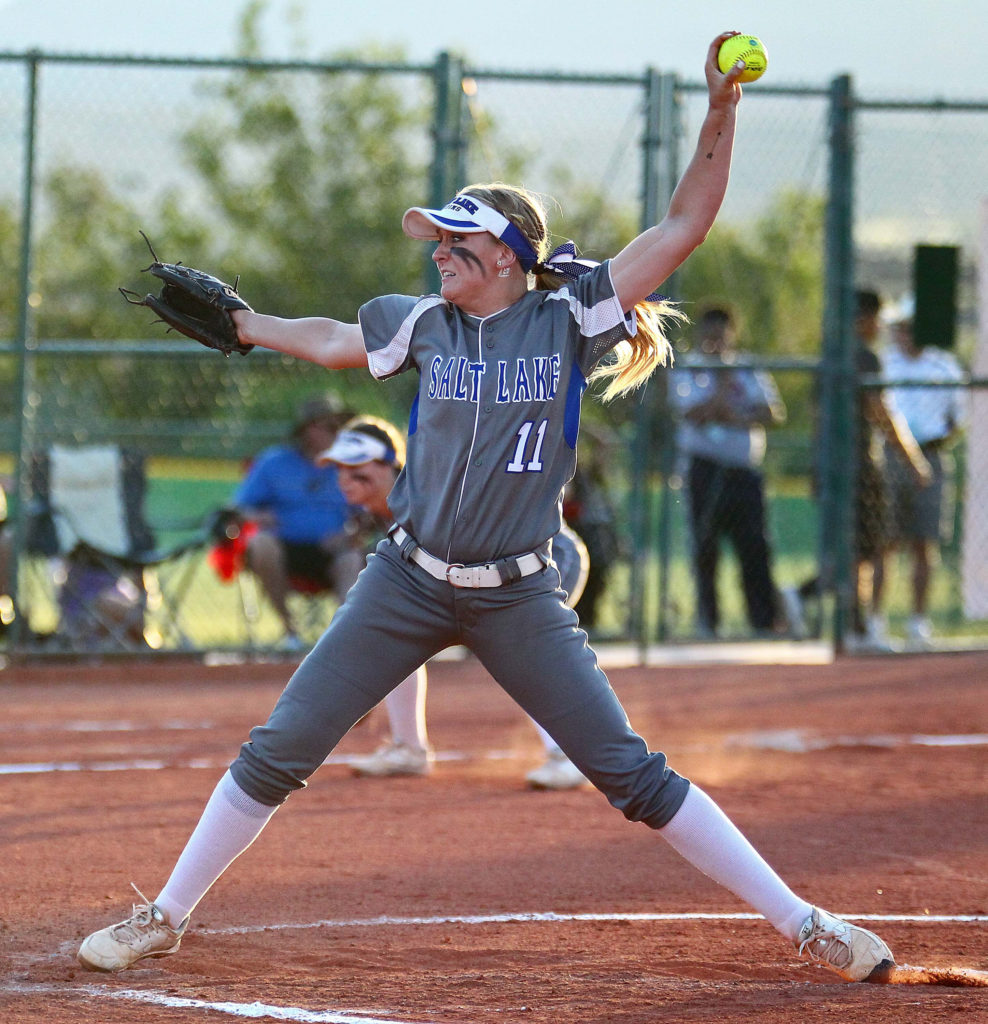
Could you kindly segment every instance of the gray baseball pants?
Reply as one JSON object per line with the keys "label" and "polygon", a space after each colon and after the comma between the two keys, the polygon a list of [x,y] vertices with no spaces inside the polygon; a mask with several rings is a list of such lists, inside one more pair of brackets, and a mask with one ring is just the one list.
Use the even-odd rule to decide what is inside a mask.
{"label": "gray baseball pants", "polygon": [[252,798],[271,807],[280,804],[320,766],[342,737],[412,671],[446,647],[460,644],[471,650],[502,688],[549,733],[584,775],[628,818],[659,829],[677,813],[689,787],[688,781],[668,768],[664,754],[651,751],[632,728],[573,611],[565,606],[554,566],[499,588],[460,590],[401,559],[397,546],[388,538],[381,542],[320,640],[292,676],[265,725],[254,727],[230,770],[236,782]]}

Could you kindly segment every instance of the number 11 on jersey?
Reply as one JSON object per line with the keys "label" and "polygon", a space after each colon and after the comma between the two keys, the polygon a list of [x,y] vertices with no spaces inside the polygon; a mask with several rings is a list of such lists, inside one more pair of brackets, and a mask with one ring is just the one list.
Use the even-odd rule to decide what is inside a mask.
{"label": "number 11 on jersey", "polygon": [[534,447],[530,458],[526,462],[525,455],[534,425],[531,421],[525,422],[518,431],[518,439],[513,456],[505,468],[508,473],[519,473],[527,471],[539,472],[544,468],[541,456],[544,438],[548,423],[547,419],[543,419],[535,430]]}

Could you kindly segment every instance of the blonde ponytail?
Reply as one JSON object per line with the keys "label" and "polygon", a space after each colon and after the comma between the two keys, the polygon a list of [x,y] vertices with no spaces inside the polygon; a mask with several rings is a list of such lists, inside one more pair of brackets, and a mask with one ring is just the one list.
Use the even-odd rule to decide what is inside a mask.
{"label": "blonde ponytail", "polygon": [[612,351],[611,358],[597,367],[588,378],[591,383],[602,380],[608,381],[601,395],[601,401],[608,402],[631,392],[644,384],[658,366],[672,366],[673,349],[665,333],[673,322],[687,322],[688,316],[672,302],[663,301],[658,303],[648,302],[639,303],[634,310],[637,322],[637,331],[634,337],[619,343]]}

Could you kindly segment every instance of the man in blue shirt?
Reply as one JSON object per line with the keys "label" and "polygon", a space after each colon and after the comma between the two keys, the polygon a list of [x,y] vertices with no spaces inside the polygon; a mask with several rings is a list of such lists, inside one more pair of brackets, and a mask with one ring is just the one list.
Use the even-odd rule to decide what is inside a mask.
{"label": "man in blue shirt", "polygon": [[283,623],[285,631],[284,647],[302,649],[296,626],[286,600],[289,591],[300,581],[317,589],[332,589],[341,601],[363,564],[362,553],[351,545],[345,529],[351,512],[338,486],[336,466],[316,464],[316,456],[332,445],[339,427],[350,415],[328,397],[317,397],[304,402],[295,418],[291,442],[268,448],[256,458],[234,496],[235,507],[245,517],[256,522],[260,529],[247,542],[246,565],[258,578]]}

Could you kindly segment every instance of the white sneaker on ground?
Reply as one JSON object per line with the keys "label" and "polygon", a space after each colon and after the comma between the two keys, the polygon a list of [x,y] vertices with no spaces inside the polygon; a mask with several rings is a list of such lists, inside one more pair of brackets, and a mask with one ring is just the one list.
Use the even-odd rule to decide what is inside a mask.
{"label": "white sneaker on ground", "polygon": [[157,907],[148,901],[134,886],[143,903],[133,905],[133,915],[124,921],[92,933],[84,940],[77,954],[78,962],[88,970],[106,972],[122,971],[142,959],[161,957],[177,952],[188,923],[187,917],[177,929],[169,927]]}
{"label": "white sneaker on ground", "polygon": [[914,651],[931,650],[934,646],[932,625],[926,616],[914,615],[909,618],[906,629],[906,644],[908,649]]}
{"label": "white sneaker on ground", "polygon": [[544,763],[526,775],[526,781],[530,788],[540,790],[560,790],[576,788],[587,783],[587,779],[562,751],[552,751]]}
{"label": "white sneaker on ground", "polygon": [[866,629],[866,636],[876,650],[893,650],[887,620],[883,614],[873,614],[868,617]]}
{"label": "white sneaker on ground", "polygon": [[780,595],[784,612],[790,635],[796,639],[805,639],[808,635],[808,630],[802,598],[797,587],[793,586],[787,586],[780,589]]}
{"label": "white sneaker on ground", "polygon": [[845,651],[850,654],[871,654],[890,653],[895,651],[895,647],[889,639],[884,640],[870,631],[863,633],[852,632],[846,635],[844,639]]}
{"label": "white sneaker on ground", "polygon": [[414,748],[408,745],[389,741],[383,744],[373,754],[363,757],[359,757],[351,759],[351,768],[355,775],[377,777],[402,776],[423,776],[429,774],[432,768],[434,757],[433,751]]}
{"label": "white sneaker on ground", "polygon": [[895,963],[891,950],[877,935],[865,929],[852,925],[817,908],[813,908],[811,915],[804,922],[794,942],[798,952],[833,969],[847,981],[884,981],[884,976]]}

